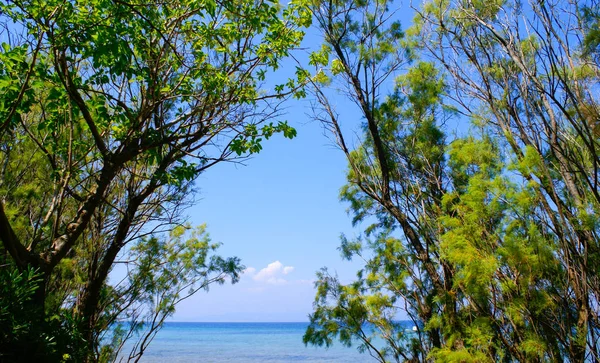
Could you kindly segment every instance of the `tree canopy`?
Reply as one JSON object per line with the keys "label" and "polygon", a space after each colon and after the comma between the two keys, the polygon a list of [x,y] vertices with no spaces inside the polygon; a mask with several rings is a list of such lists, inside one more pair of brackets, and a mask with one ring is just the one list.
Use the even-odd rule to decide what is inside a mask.
{"label": "tree canopy", "polygon": [[[180,299],[229,275],[235,283],[242,267],[237,258],[224,259],[210,254],[218,246],[210,243],[203,229],[184,239],[185,206],[192,202],[194,178],[219,162],[233,162],[260,151],[264,141],[278,132],[291,139],[296,131],[280,119],[279,104],[290,96],[302,97],[303,79],[291,79],[265,87],[266,78],[300,42],[312,16],[301,2],[292,1],[285,6],[269,1],[113,1],[95,0],[73,1],[8,1],[0,6],[3,48],[0,58],[0,236],[3,248],[2,267],[15,284],[23,280],[21,302],[41,307],[31,325],[40,327],[55,315],[72,321],[74,342],[60,346],[39,338],[28,345],[40,344],[40,351],[23,349],[7,356],[31,361],[55,353],[62,359],[78,361],[111,358],[121,344],[117,339],[107,351],[100,348],[110,325],[119,320],[151,317],[150,338]],[[107,285],[107,277],[117,262],[131,265],[129,277],[118,286]],[[131,357],[138,360],[149,340],[142,340]],[[15,323],[2,319],[3,329],[18,331]]]}
{"label": "tree canopy", "polygon": [[[379,361],[594,361],[600,359],[599,335],[599,205],[598,190],[600,157],[597,42],[598,8],[597,1],[455,1],[433,0],[414,8],[414,23],[404,34],[396,20],[399,5],[390,1],[316,1],[311,8],[324,41],[314,63],[324,75],[314,81],[315,115],[326,127],[348,159],[347,185],[341,189],[341,199],[349,203],[352,220],[369,224],[359,239],[341,239],[342,256],[366,261],[355,282],[345,285],[325,269],[318,273],[316,302],[304,340],[306,344],[329,345],[336,338],[349,345],[355,342]],[[352,148],[332,99],[339,96],[328,87],[338,87],[358,105],[364,119],[360,145]],[[398,320],[406,316],[413,321],[416,331],[406,331]]]}

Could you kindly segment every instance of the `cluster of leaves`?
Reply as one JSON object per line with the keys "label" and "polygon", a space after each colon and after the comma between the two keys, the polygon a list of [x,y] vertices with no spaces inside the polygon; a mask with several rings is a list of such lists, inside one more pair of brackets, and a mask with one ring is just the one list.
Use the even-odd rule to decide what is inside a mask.
{"label": "cluster of leaves", "polygon": [[[102,324],[112,329],[101,331],[101,340],[110,340],[110,344],[103,346],[100,355],[102,361],[109,361],[128,353],[128,360],[139,361],[150,343],[163,325],[166,319],[174,314],[177,304],[201,290],[208,291],[211,284],[222,284],[226,282],[237,283],[244,267],[238,258],[224,258],[214,254],[221,244],[211,242],[205,224],[193,229],[189,226],[178,226],[170,232],[168,238],[153,236],[141,239],[132,246],[128,257],[133,263],[123,281],[112,287],[115,291],[105,298],[116,298],[119,300],[110,302],[111,306],[103,317]],[[142,337],[132,345],[126,346],[126,341],[133,336]],[[129,352],[122,351],[128,348]]]}
{"label": "cluster of leaves", "polygon": [[[208,257],[217,246],[174,235],[167,242],[162,239],[185,221],[184,208],[193,202],[195,177],[219,162],[236,162],[260,151],[265,141],[277,133],[292,139],[296,131],[280,118],[280,104],[291,96],[302,97],[305,78],[295,76],[270,90],[262,88],[263,81],[300,42],[312,18],[304,2],[295,0],[282,7],[278,2],[258,0],[214,1],[114,1],[110,0],[54,1],[11,0],[0,4],[0,21],[4,28],[0,65],[0,238],[9,266],[22,273],[34,268],[42,275],[31,283],[37,286],[31,300],[40,307],[38,321],[44,321],[56,311],[71,313],[86,352],[81,361],[96,361],[102,356],[113,357],[119,349],[119,338],[111,349],[101,350],[104,334],[117,319],[147,319],[140,311],[151,311],[157,319],[156,329],[184,295],[182,286],[195,286],[190,293],[227,277],[236,282],[239,260]],[[126,260],[131,275],[121,286],[108,285],[108,276],[117,262]],[[130,359],[138,360],[147,344],[142,342]],[[141,337],[153,336],[155,329]]]}
{"label": "cluster of leaves", "polygon": [[0,360],[8,362],[28,362],[32,357],[39,360],[58,362],[77,362],[83,360],[85,356],[84,343],[83,337],[79,334],[76,319],[66,311],[62,311],[41,319],[40,311],[42,307],[34,303],[33,298],[42,275],[31,268],[20,272],[8,265],[0,267]]}
{"label": "cluster of leaves", "polygon": [[[336,338],[346,345],[356,343],[379,361],[435,361],[446,362],[519,361],[595,361],[599,359],[600,247],[599,148],[597,83],[600,72],[597,61],[597,2],[538,1],[434,1],[417,8],[414,26],[405,34],[396,29],[394,6],[388,1],[348,1],[318,2],[312,9],[326,43],[311,60],[328,81],[312,83],[316,102],[315,115],[331,133],[349,161],[348,184],[342,188],[341,199],[348,202],[355,223],[367,223],[364,235],[354,240],[342,239],[342,256],[365,261],[354,282],[345,285],[325,270],[318,273],[317,296],[304,343],[329,346]],[[365,120],[361,143],[351,150],[333,103],[329,84],[340,85],[356,104]],[[397,319],[410,318],[417,331],[406,332]],[[395,77],[394,89],[386,87],[386,80]]]}

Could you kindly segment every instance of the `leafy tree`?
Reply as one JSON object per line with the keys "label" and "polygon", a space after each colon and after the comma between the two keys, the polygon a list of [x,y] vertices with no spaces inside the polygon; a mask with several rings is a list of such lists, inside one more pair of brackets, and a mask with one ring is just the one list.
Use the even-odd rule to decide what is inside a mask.
{"label": "leafy tree", "polygon": [[[123,334],[113,334],[113,344],[104,346],[101,355],[103,359],[114,359],[123,349],[128,336],[138,336],[142,337],[132,346],[128,359],[138,362],[167,317],[175,312],[176,305],[201,289],[207,290],[212,283],[223,284],[228,277],[234,283],[238,281],[242,267],[238,258],[225,258],[210,254],[218,248],[219,244],[210,243],[210,239],[204,226],[200,226],[190,232],[187,238],[186,233],[191,227],[180,226],[171,231],[168,239],[154,237],[142,238],[134,244],[128,257],[135,262],[124,281],[112,287],[116,290],[110,296],[120,300],[111,302],[112,308],[123,310],[116,313],[111,311],[105,316],[109,319],[104,326],[119,330]],[[124,324],[113,321],[116,317],[127,322]]]}
{"label": "leafy tree", "polygon": [[[404,35],[394,20],[394,7],[390,2],[350,1],[316,2],[311,8],[326,44],[312,56],[312,63],[321,69],[312,86],[317,100],[315,117],[324,123],[349,160],[348,183],[342,190],[341,199],[348,201],[355,221],[373,222],[359,240],[342,239],[341,251],[345,258],[361,258],[365,263],[356,281],[346,286],[325,271],[318,273],[316,306],[304,342],[328,346],[336,337],[346,344],[356,341],[380,361],[573,361],[598,360],[598,276],[598,148],[596,87],[599,66],[595,60],[596,2],[435,1],[416,9],[415,25]],[[365,121],[360,144],[352,150],[331,100],[328,84],[340,84],[361,111]],[[471,120],[472,129],[450,139],[449,116],[461,123]],[[418,331],[408,334],[394,321],[403,315],[412,319]],[[396,76],[393,90],[384,82]]]}
{"label": "leafy tree", "polygon": [[[317,23],[324,35],[325,43],[322,51],[313,56],[313,63],[319,67],[326,67],[333,56],[329,76],[340,82],[364,116],[364,136],[359,146],[351,150],[335,110],[322,84],[315,82],[313,88],[317,99],[316,116],[332,133],[349,162],[348,183],[342,190],[341,197],[349,202],[355,222],[377,220],[365,232],[367,241],[343,241],[341,249],[346,258],[357,256],[365,260],[365,269],[360,271],[356,282],[346,287],[325,272],[319,275],[317,296],[310,326],[305,337],[305,343],[330,344],[332,337],[339,336],[346,343],[357,337],[361,347],[383,362],[389,358],[424,361],[430,348],[442,346],[440,327],[418,332],[427,335],[427,340],[405,334],[393,320],[397,313],[399,304],[408,304],[407,312],[414,321],[429,321],[442,309],[447,310],[447,324],[458,324],[450,305],[436,299],[441,296],[448,300],[453,270],[439,256],[436,220],[441,210],[442,197],[446,188],[444,176],[445,137],[438,124],[438,118],[445,118],[446,111],[440,107],[440,99],[444,84],[435,68],[428,62],[417,62],[410,72],[396,80],[396,87],[390,91],[385,85],[411,62],[411,46],[405,39],[399,23],[391,21],[394,11],[390,2],[356,2],[337,1],[316,4],[312,9]],[[364,331],[365,323],[384,340],[385,347],[376,346],[371,336]],[[373,251],[374,257],[362,253],[365,247]],[[401,231],[403,241],[395,237],[394,230]],[[404,340],[408,340],[411,349],[403,350]]]}
{"label": "leafy tree", "polygon": [[[593,86],[598,78],[598,65],[588,55],[586,49],[595,36],[585,16],[586,9],[598,9],[596,1],[573,2],[565,1],[533,2],[526,4],[508,1],[491,4],[475,3],[471,4],[431,2],[424,11],[419,25],[430,42],[424,44],[429,52],[440,61],[459,96],[453,98],[466,112],[479,118],[483,125],[500,137],[514,163],[515,177],[530,188],[536,203],[530,206],[531,219],[539,231],[525,237],[531,239],[539,232],[546,240],[546,244],[554,253],[555,274],[553,278],[538,281],[550,290],[549,302],[553,307],[543,314],[549,319],[539,330],[550,343],[547,348],[556,354],[552,359],[578,361],[599,359],[597,307],[599,299],[598,240],[598,215],[600,198],[598,193],[599,139],[597,134],[598,100]],[[452,59],[443,56],[448,50],[459,56]]]}
{"label": "leafy tree", "polygon": [[[228,273],[234,282],[240,267],[237,260],[219,260],[205,255],[214,248],[205,244],[162,244],[160,234],[182,224],[182,211],[191,198],[194,178],[218,162],[235,161],[260,151],[264,140],[279,132],[291,139],[296,131],[284,122],[272,122],[279,114],[279,104],[291,95],[302,97],[302,79],[291,79],[270,91],[261,87],[268,72],[274,70],[304,36],[301,29],[311,22],[310,14],[300,2],[290,2],[284,9],[277,3],[261,1],[215,1],[135,2],[93,0],[73,1],[16,1],[1,4],[0,12],[6,30],[0,66],[0,159],[1,170],[0,237],[11,265],[21,272],[34,268],[41,274],[31,300],[48,314],[61,310],[71,311],[78,320],[77,329],[86,342],[89,360],[98,359],[101,333],[133,305],[145,300],[152,291],[166,294],[154,311],[160,323],[171,311],[181,292],[177,288],[194,282],[203,287]],[[161,279],[168,272],[157,267],[138,271],[130,286],[120,289],[107,285],[107,277],[117,261],[143,257],[154,244],[170,268],[184,268],[169,260],[180,258],[188,275],[181,275],[181,284],[171,286],[135,283],[136,279]]]}

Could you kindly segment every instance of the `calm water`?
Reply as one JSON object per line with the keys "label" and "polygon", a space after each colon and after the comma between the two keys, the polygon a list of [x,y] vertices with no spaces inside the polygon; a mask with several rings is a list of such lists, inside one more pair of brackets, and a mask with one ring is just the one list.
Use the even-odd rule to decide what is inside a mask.
{"label": "calm water", "polygon": [[355,346],[348,348],[338,343],[328,349],[309,346],[304,346],[301,340],[308,323],[167,323],[148,348],[141,361],[150,363],[165,362],[169,363],[184,362],[233,362],[237,363],[270,362],[294,362],[298,361],[309,362],[375,362],[367,353],[362,354],[357,351]]}

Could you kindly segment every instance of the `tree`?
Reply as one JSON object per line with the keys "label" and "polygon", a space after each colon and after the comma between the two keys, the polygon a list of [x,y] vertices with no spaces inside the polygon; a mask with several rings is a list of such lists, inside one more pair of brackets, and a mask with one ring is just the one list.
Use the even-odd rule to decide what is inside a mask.
{"label": "tree", "polygon": [[[377,221],[366,230],[367,242],[343,240],[341,250],[346,258],[361,257],[364,243],[374,252],[374,258],[363,257],[366,267],[358,273],[359,279],[347,287],[325,272],[319,274],[314,312],[304,342],[316,344],[330,344],[332,337],[339,336],[346,343],[357,337],[362,347],[382,362],[390,358],[423,361],[432,347],[442,346],[440,327],[427,330],[428,339],[416,339],[406,334],[393,320],[401,303],[408,303],[407,313],[415,321],[430,321],[442,309],[447,309],[448,324],[456,324],[451,306],[435,299],[451,289],[452,269],[440,258],[437,246],[439,234],[435,222],[441,210],[441,199],[446,187],[443,179],[446,138],[437,123],[446,116],[439,103],[444,83],[431,63],[419,62],[405,76],[398,78],[394,89],[385,88],[389,81],[408,66],[412,56],[410,44],[406,42],[399,23],[394,21],[394,11],[390,2],[370,1],[365,2],[336,1],[318,3],[311,9],[325,40],[324,49],[312,57],[316,66],[327,66],[331,54],[331,76],[342,84],[343,89],[356,104],[365,120],[363,125],[364,135],[359,145],[352,151],[344,134],[336,111],[322,84],[314,83],[316,117],[326,125],[349,161],[348,184],[342,190],[342,199],[349,201],[355,223],[375,216]],[[384,338],[385,347],[376,347],[363,325],[369,325]],[[406,351],[401,347],[407,338],[414,349]],[[404,241],[394,237],[393,230],[401,230]]]}
{"label": "tree", "polygon": [[[116,313],[107,309],[103,309],[108,319],[104,326],[119,330],[121,334],[112,334],[113,344],[104,346],[100,355],[102,359],[113,360],[121,353],[128,336],[139,335],[140,337],[130,350],[128,359],[136,362],[140,360],[144,352],[162,326],[166,318],[173,314],[178,303],[188,298],[201,289],[207,290],[212,283],[224,283],[228,277],[234,283],[238,281],[243,267],[237,258],[226,259],[211,254],[220,245],[211,243],[204,224],[188,233],[189,227],[180,226],[171,231],[168,238],[158,238],[154,236],[140,239],[131,249],[130,260],[135,261],[124,282],[111,286],[115,291],[110,297],[119,300],[111,302],[112,308],[121,310]],[[125,321],[125,324],[114,321],[115,317]],[[103,329],[100,332],[106,335],[107,331]],[[102,340],[102,336],[97,340]]]}
{"label": "tree", "polygon": [[[132,294],[109,309],[115,291],[106,280],[118,257],[128,255],[130,243],[142,239],[142,246],[156,240],[158,234],[181,224],[181,209],[189,200],[195,177],[217,163],[238,160],[261,150],[263,141],[278,132],[291,139],[296,132],[284,122],[272,123],[279,114],[279,104],[290,95],[302,96],[301,81],[292,79],[270,91],[260,87],[269,71],[277,69],[281,60],[299,43],[311,16],[300,2],[292,2],[283,10],[278,3],[259,1],[216,2],[212,1],[142,2],[88,0],[75,2],[53,1],[46,2],[12,1],[2,5],[2,19],[6,29],[0,71],[1,96],[0,127],[2,178],[0,212],[0,234],[8,263],[21,271],[33,268],[42,273],[32,301],[47,312],[67,308],[79,318],[78,326],[88,346],[88,360],[98,355],[99,334],[108,327],[103,314],[113,311],[112,321],[140,296]],[[233,282],[240,265],[216,264],[202,270],[207,281],[222,281],[222,273],[231,274]],[[220,277],[216,280],[204,274],[213,272]],[[192,253],[207,253],[205,246]]]}
{"label": "tree", "polygon": [[[313,57],[324,72],[312,85],[318,101],[316,117],[326,125],[349,161],[348,184],[342,190],[342,199],[348,201],[355,221],[373,221],[362,239],[341,241],[343,257],[360,257],[366,262],[355,283],[344,285],[325,271],[318,274],[315,308],[304,342],[320,345],[331,343],[336,336],[346,344],[356,340],[378,360],[435,361],[581,361],[598,359],[598,212],[597,102],[594,85],[599,73],[596,55],[597,2],[494,2],[430,1],[417,8],[414,26],[403,37],[389,2],[317,2],[311,9],[325,40],[324,48]],[[332,80],[341,84],[360,109],[365,120],[363,137],[358,147],[351,149],[325,86]],[[460,124],[470,119],[473,128],[449,139],[448,116],[455,116]],[[416,334],[406,334],[395,321],[401,314],[409,317],[417,328]],[[395,89],[386,88],[383,81],[397,76]],[[382,338],[379,347],[369,331]],[[410,65],[397,55],[406,54]]]}
{"label": "tree", "polygon": [[[468,114],[477,115],[490,130],[500,135],[515,163],[518,177],[530,186],[539,206],[532,207],[535,223],[556,256],[558,278],[547,280],[554,290],[551,295],[551,303],[562,308],[546,312],[550,318],[543,330],[549,330],[548,337],[556,338],[556,354],[574,361],[599,358],[597,309],[599,298],[598,241],[599,175],[598,100],[593,85],[598,78],[598,64],[588,55],[593,46],[595,24],[588,10],[598,8],[598,2],[549,1],[524,4],[516,2],[497,2],[491,5],[431,2],[421,15],[423,31],[429,41],[426,47],[445,69],[458,95],[454,99]],[[484,109],[485,113],[473,110],[473,106]],[[448,53],[458,54],[457,58],[447,57]],[[462,63],[458,68],[455,59]]]}

